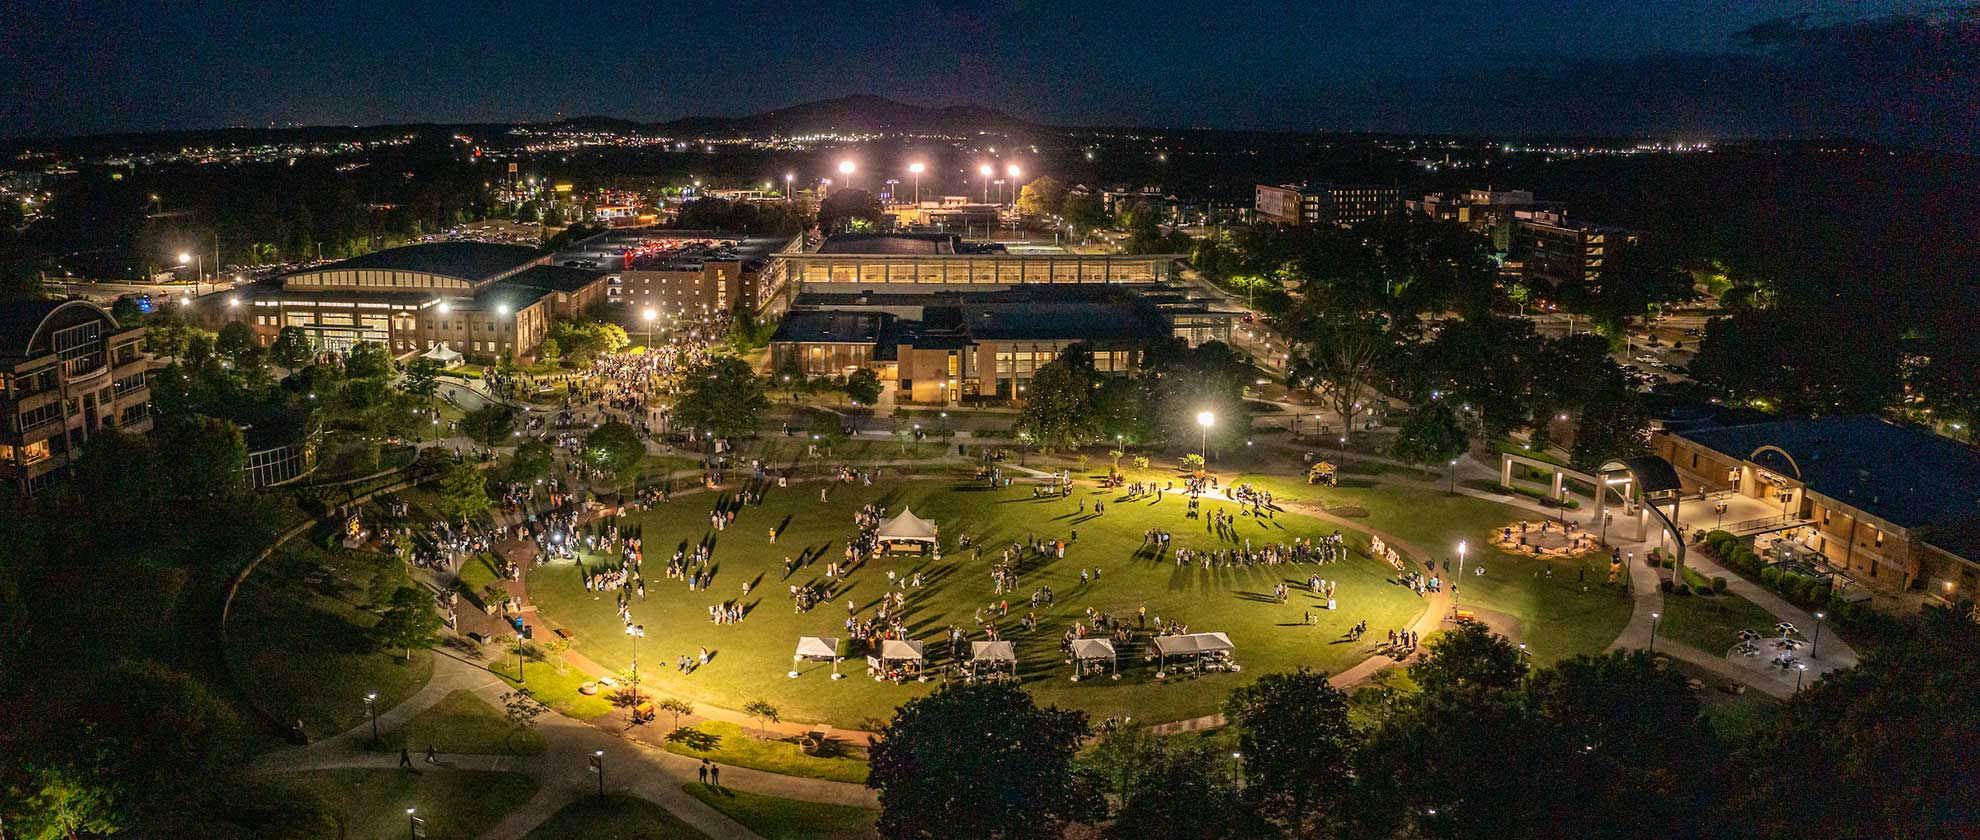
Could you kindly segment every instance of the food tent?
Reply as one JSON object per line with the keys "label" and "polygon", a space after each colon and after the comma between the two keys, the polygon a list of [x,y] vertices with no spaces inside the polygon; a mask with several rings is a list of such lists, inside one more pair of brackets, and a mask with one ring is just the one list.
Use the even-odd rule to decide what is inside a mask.
{"label": "food tent", "polygon": [[451,366],[460,362],[464,355],[442,343],[436,342],[434,346],[421,356],[423,358],[433,360],[440,363],[444,366]]}
{"label": "food tent", "polygon": [[918,640],[883,640],[880,645],[879,656],[869,663],[874,666],[876,679],[892,679],[899,681],[911,676],[919,676],[925,659],[925,643]]}
{"label": "food tent", "polygon": [[1075,673],[1072,679],[1076,682],[1090,667],[1096,674],[1103,668],[1111,669],[1113,679],[1119,679],[1116,650],[1110,640],[1101,638],[1072,639],[1071,648],[1075,666]]}
{"label": "food tent", "polygon": [[1226,634],[1219,632],[1154,637],[1154,645],[1160,664],[1157,674],[1158,678],[1165,676],[1169,659],[1173,657],[1194,657],[1193,664],[1199,667],[1227,666],[1235,672],[1239,667],[1229,662],[1234,646]]}
{"label": "food tent", "polygon": [[971,670],[980,675],[983,671],[996,672],[1007,670],[1014,677],[1016,670],[1016,660],[1013,642],[1008,641],[971,642],[972,652],[970,663]]}
{"label": "food tent", "polygon": [[[839,678],[836,667],[839,658],[838,653],[839,639],[824,637],[801,637],[798,641],[793,657],[793,662],[808,661],[830,661],[833,665],[833,679]],[[795,669],[788,673],[793,678],[799,675]]]}
{"label": "food tent", "polygon": [[900,515],[890,518],[882,519],[876,531],[876,537],[883,545],[898,544],[915,544],[932,548],[936,547],[938,539],[938,528],[935,522],[918,517],[909,509],[904,509]]}

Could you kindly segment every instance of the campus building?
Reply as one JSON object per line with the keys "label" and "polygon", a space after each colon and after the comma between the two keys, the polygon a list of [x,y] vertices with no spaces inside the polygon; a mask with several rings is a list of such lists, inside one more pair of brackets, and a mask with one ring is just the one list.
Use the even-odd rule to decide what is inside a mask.
{"label": "campus building", "polygon": [[52,474],[74,462],[94,434],[104,429],[141,434],[151,428],[148,356],[141,351],[142,327],[121,328],[104,308],[84,300],[0,303],[0,414],[6,418],[0,433],[0,476],[24,493],[37,492]]}
{"label": "campus building", "polygon": [[1566,213],[1556,210],[1515,211],[1510,256],[1522,265],[1527,278],[1558,287],[1597,280],[1618,251],[1637,242],[1639,233],[1618,227],[1595,225],[1567,218]]}
{"label": "campus building", "polygon": [[1302,225],[1330,224],[1350,226],[1399,210],[1402,204],[1400,187],[1376,185],[1318,184],[1273,186],[1256,185],[1254,206],[1257,222],[1269,224]]}
{"label": "campus building", "polygon": [[1816,571],[1832,572],[1882,594],[1914,593],[1946,601],[1980,594],[1980,453],[1968,446],[1921,430],[1862,415],[1658,432],[1653,438],[1654,450],[1674,465],[1689,491],[1702,490],[1708,499],[1729,494],[1765,503],[1764,518],[1716,524],[1746,537],[1762,536]]}
{"label": "campus building", "polygon": [[773,314],[783,305],[787,284],[785,267],[777,252],[794,244],[787,238],[738,236],[719,232],[652,228],[607,231],[569,246],[550,260],[556,266],[600,271],[605,274],[605,301],[629,307],[631,314],[622,313],[620,320],[632,323],[648,309],[667,319],[690,319],[746,312],[758,316]]}
{"label": "campus building", "polygon": [[994,291],[846,292],[806,292],[798,297],[771,340],[772,371],[798,371],[809,376],[842,376],[861,367],[874,370],[882,381],[894,384],[897,401],[932,404],[1021,399],[1037,369],[1053,360],[1068,345],[1083,342],[1092,349],[1097,371],[1126,374],[1137,370],[1149,345],[1178,338],[1190,346],[1213,340],[1228,342],[1234,315],[1173,292],[1105,286],[1022,285]]}
{"label": "campus building", "polygon": [[780,254],[791,281],[803,291],[826,291],[849,288],[880,291],[927,291],[943,287],[993,289],[1027,285],[1153,284],[1173,278],[1178,254],[1127,255],[1073,253],[1054,247],[1011,248],[1001,244],[970,241],[952,234],[833,235],[811,250],[796,242]]}
{"label": "campus building", "polygon": [[1531,191],[1517,190],[1472,189],[1459,193],[1433,193],[1404,202],[1407,210],[1441,221],[1456,223],[1490,237],[1496,250],[1504,252],[1511,249],[1517,213],[1531,212],[1542,207]]}
{"label": "campus building", "polygon": [[606,275],[600,272],[549,264],[549,257],[530,247],[476,242],[443,242],[390,249],[301,271],[231,292],[200,297],[194,313],[208,322],[238,320],[249,324],[266,345],[285,327],[299,327],[319,349],[342,350],[361,342],[377,342],[396,355],[424,352],[441,345],[477,360],[493,360],[507,353],[522,361],[533,360],[554,319],[575,317],[587,307],[606,301]]}

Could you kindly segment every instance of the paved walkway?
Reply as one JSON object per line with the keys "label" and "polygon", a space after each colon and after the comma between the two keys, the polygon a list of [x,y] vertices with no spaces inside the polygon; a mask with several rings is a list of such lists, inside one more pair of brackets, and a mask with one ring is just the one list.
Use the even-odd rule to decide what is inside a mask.
{"label": "paved walkway", "polygon": [[[1608,650],[1650,649],[1653,616],[1666,608],[1660,573],[1641,560],[1658,542],[1624,538],[1637,527],[1619,519],[1610,526],[1609,542],[1634,560],[1625,564],[1630,578],[1633,607],[1629,621]],[[1793,673],[1766,668],[1767,656],[1755,661],[1732,658],[1730,644],[1727,651],[1705,651],[1670,638],[1658,636],[1654,650],[1779,699],[1793,695],[1798,681]],[[1742,597],[1781,620],[1794,624],[1804,638],[1811,636],[1815,621],[1812,615],[1767,589],[1719,565],[1695,544],[1688,544],[1685,553],[1685,564],[1706,577],[1725,577],[1728,593]],[[1819,658],[1802,657],[1809,665],[1804,685],[1832,671],[1855,666],[1859,656],[1843,639],[1825,631]],[[1460,485],[1457,492],[1553,516],[1559,512],[1523,495],[1503,496]],[[1497,482],[1498,470],[1468,457],[1464,459],[1459,481],[1484,477]],[[1582,519],[1584,527],[1597,527],[1591,503],[1580,513],[1568,517]],[[1660,528],[1649,528],[1652,539],[1660,536]]]}
{"label": "paved walkway", "polygon": [[[588,758],[597,750],[605,751],[606,789],[653,801],[712,838],[755,839],[750,830],[683,791],[682,785],[697,780],[698,760],[637,743],[554,713],[540,716],[535,730],[545,738],[546,750],[537,756],[441,755],[440,770],[495,770],[526,774],[541,786],[535,796],[482,836],[494,840],[520,838],[571,801],[597,793],[597,778],[589,771]],[[345,767],[391,769],[398,766],[398,754],[368,751],[369,721],[342,734],[312,745],[281,750],[259,757],[254,768],[263,773],[300,772]],[[436,651],[434,677],[423,690],[379,717],[380,731],[393,731],[455,690],[467,690],[499,710],[508,686],[479,665]],[[721,776],[725,787],[752,793],[853,807],[877,808],[875,793],[860,785],[776,774],[724,765]]]}

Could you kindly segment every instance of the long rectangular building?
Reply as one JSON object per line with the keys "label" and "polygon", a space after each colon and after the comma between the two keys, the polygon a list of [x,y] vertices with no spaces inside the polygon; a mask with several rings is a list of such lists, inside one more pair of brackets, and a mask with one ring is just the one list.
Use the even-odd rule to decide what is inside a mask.
{"label": "long rectangular building", "polygon": [[1674,466],[1686,485],[1711,493],[1731,493],[1765,502],[1780,518],[1759,523],[1799,547],[1799,552],[1875,591],[1893,596],[1908,593],[1943,602],[1972,597],[1980,587],[1980,451],[1952,440],[1869,416],[1845,416],[1669,431],[1653,436],[1653,448]]}
{"label": "long rectangular building", "polygon": [[806,290],[853,287],[878,290],[947,287],[990,289],[1029,285],[1086,285],[1159,283],[1173,279],[1179,254],[1128,255],[1075,253],[1059,251],[1015,253],[998,244],[972,242],[950,234],[883,234],[879,235],[834,235],[810,251],[797,244],[778,255],[786,264],[790,279]]}
{"label": "long rectangular building", "polygon": [[841,376],[860,368],[873,369],[884,382],[894,383],[898,401],[940,405],[969,401],[1019,400],[1036,371],[1070,345],[1082,342],[1092,348],[1096,370],[1124,374],[1137,370],[1149,345],[1178,339],[1191,346],[1213,340],[1228,341],[1234,315],[1172,292],[1107,286],[1024,285],[1002,290],[952,290],[897,293],[808,292],[799,296],[771,340],[772,369],[812,376]]}

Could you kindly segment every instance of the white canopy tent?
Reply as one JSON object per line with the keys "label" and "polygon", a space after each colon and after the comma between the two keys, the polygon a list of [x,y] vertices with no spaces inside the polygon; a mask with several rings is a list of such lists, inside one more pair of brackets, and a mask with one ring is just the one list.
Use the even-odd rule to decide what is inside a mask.
{"label": "white canopy tent", "polygon": [[881,543],[917,543],[933,548],[938,547],[938,527],[935,522],[918,517],[909,509],[904,509],[900,515],[882,520],[876,530],[876,536]]}
{"label": "white canopy tent", "polygon": [[877,680],[892,679],[900,682],[910,676],[923,679],[921,672],[925,659],[925,643],[918,640],[883,640],[880,645],[879,656],[868,656],[869,673]]}
{"label": "white canopy tent", "polygon": [[445,365],[453,365],[458,363],[463,359],[463,354],[450,348],[444,343],[437,343],[420,357],[433,360]]}
{"label": "white canopy tent", "polygon": [[1097,673],[1102,667],[1100,663],[1104,660],[1112,673],[1112,678],[1118,679],[1118,663],[1116,649],[1110,640],[1101,638],[1072,639],[1071,648],[1076,672],[1072,678],[1075,682],[1090,668]]}
{"label": "white canopy tent", "polygon": [[[801,637],[798,641],[793,656],[794,663],[804,661],[828,661],[832,663],[833,679],[841,678],[837,671],[839,639],[826,637]],[[798,676],[799,672],[794,669],[787,675],[793,678]]]}
{"label": "white canopy tent", "polygon": [[909,661],[918,662],[924,659],[925,642],[917,640],[883,640],[881,644],[880,659],[884,661]]}
{"label": "white canopy tent", "polygon": [[1008,641],[971,642],[972,652],[970,667],[972,671],[979,674],[983,671],[1007,671],[1015,677],[1017,662],[1013,643]]}
{"label": "white canopy tent", "polygon": [[[1158,678],[1165,676],[1169,658],[1177,656],[1193,656],[1199,666],[1207,661],[1227,664],[1235,648],[1226,634],[1219,632],[1154,637],[1153,644],[1160,663],[1157,674]],[[1229,664],[1230,670],[1239,670],[1235,664]]]}

